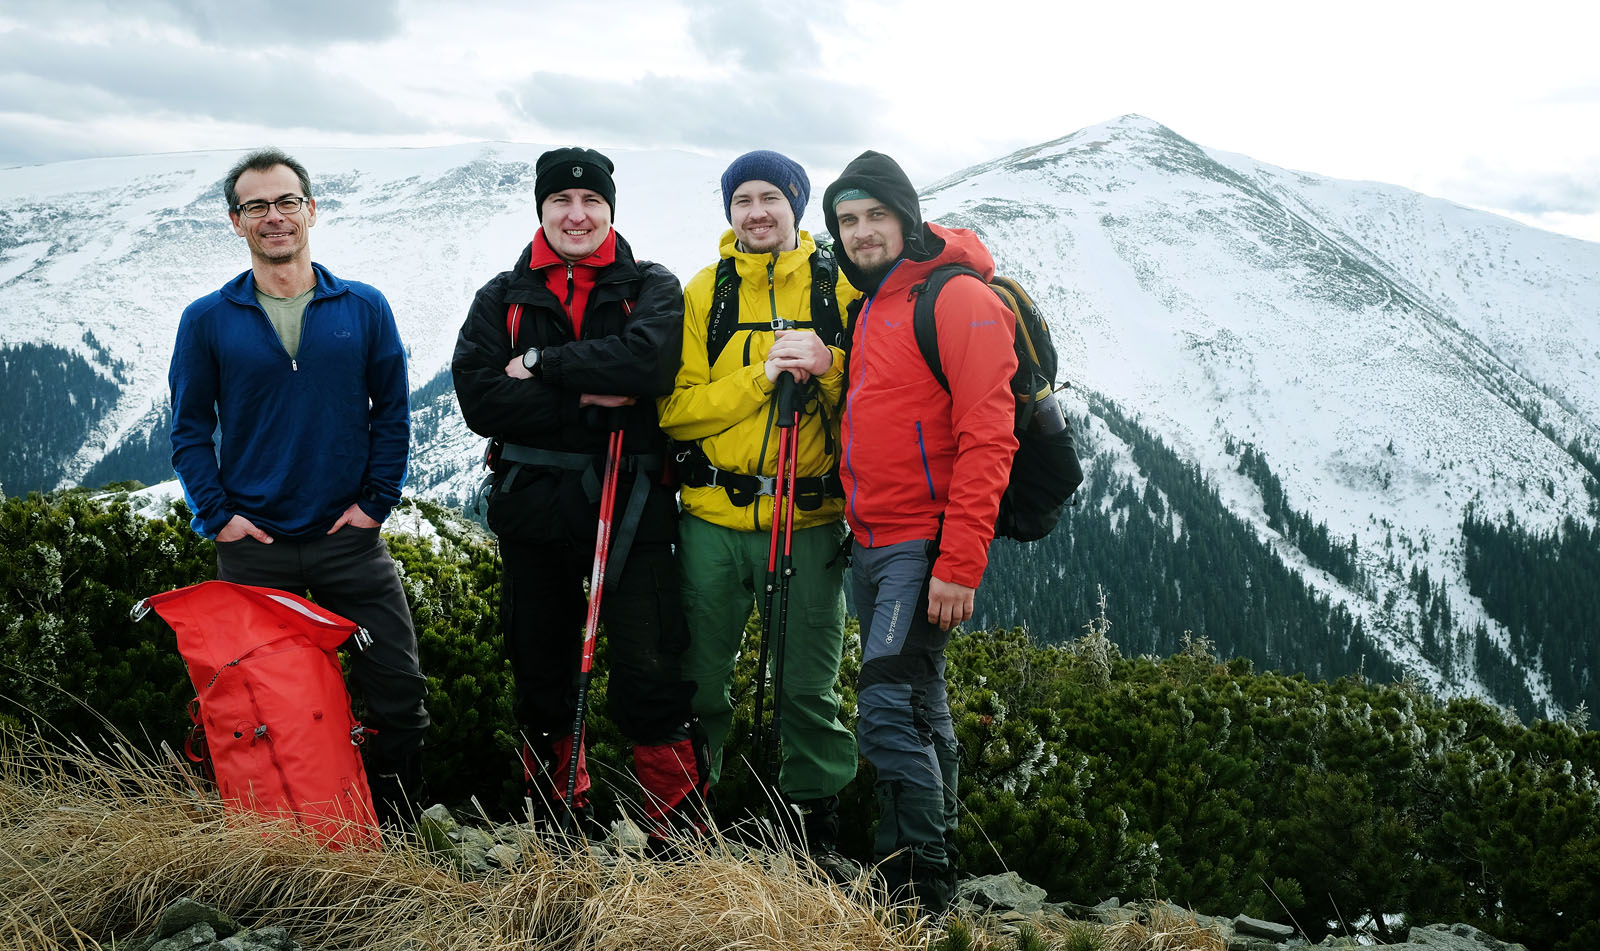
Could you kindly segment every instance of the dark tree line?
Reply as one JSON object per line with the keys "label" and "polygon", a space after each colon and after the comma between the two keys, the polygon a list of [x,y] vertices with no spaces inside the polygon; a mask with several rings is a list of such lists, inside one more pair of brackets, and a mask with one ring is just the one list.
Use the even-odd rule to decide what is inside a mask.
{"label": "dark tree line", "polygon": [[1270,528],[1280,533],[1303,553],[1311,564],[1326,571],[1346,586],[1359,587],[1363,581],[1357,562],[1358,547],[1353,536],[1347,545],[1332,538],[1325,522],[1315,522],[1309,515],[1293,509],[1280,480],[1272,471],[1264,455],[1249,443],[1237,444],[1229,437],[1224,449],[1231,455],[1237,453],[1239,457],[1237,471],[1249,477],[1259,488]]}
{"label": "dark tree line", "polygon": [[[1539,531],[1520,525],[1512,512],[1495,522],[1470,506],[1462,525],[1466,573],[1471,591],[1509,632],[1512,656],[1538,659],[1550,680],[1555,699],[1566,708],[1586,701],[1592,710],[1600,705],[1600,569],[1600,530],[1567,517],[1555,530]],[[1488,634],[1479,632],[1479,655],[1488,650]],[[1496,673],[1517,676],[1517,670]]]}
{"label": "dark tree line", "polygon": [[0,348],[0,405],[6,409],[0,416],[0,484],[9,495],[53,489],[62,477],[64,464],[80,449],[85,438],[118,399],[117,383],[103,376],[80,355],[52,344],[26,343]]}
{"label": "dark tree line", "polygon": [[[1401,675],[1347,609],[1312,589],[1229,510],[1195,464],[1185,461],[1106,401],[1092,400],[1089,411],[1130,448],[1143,487],[1085,439],[1086,419],[1075,419],[1086,476],[1060,526],[1046,539],[1026,545],[998,539],[992,546],[988,571],[979,592],[974,624],[986,626],[1026,625],[1042,643],[1059,643],[1077,637],[1097,611],[1097,590],[1104,589],[1113,638],[1128,652],[1162,655],[1179,650],[1185,631],[1210,639],[1224,656],[1245,656],[1261,666],[1331,678],[1359,671],[1386,681]],[[1309,524],[1309,519],[1285,508],[1282,517]]]}

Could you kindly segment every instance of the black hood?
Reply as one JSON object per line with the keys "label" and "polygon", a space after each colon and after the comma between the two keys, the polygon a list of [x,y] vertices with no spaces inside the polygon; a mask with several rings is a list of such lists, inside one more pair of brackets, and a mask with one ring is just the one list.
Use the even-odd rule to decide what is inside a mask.
{"label": "black hood", "polygon": [[823,198],[825,223],[836,244],[836,258],[840,268],[854,286],[870,294],[876,290],[850,260],[839,238],[838,220],[834,208],[836,196],[846,189],[858,189],[884,203],[900,219],[905,245],[902,256],[914,260],[926,260],[942,250],[942,242],[927,229],[922,219],[916,190],[900,166],[889,156],[868,149],[851,161],[836,180],[826,187]]}

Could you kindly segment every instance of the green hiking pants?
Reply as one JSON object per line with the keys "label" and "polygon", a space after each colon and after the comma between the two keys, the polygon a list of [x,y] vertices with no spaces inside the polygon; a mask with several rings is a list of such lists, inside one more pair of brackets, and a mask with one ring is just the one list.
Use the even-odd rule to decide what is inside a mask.
{"label": "green hiking pants", "polygon": [[[839,719],[840,700],[836,688],[843,645],[844,607],[843,587],[844,559],[837,557],[846,526],[842,522],[796,530],[792,544],[793,573],[788,592],[787,630],[781,636],[784,647],[778,790],[797,802],[835,795],[854,778],[857,762],[856,737]],[[712,785],[720,778],[723,747],[732,726],[733,708],[730,694],[735,664],[752,607],[763,607],[770,534],[727,529],[686,514],[681,520],[680,561],[690,644],[681,659],[682,675],[697,685],[692,708],[703,724],[710,742]],[[769,669],[778,670],[776,638],[769,653]],[[742,648],[757,653],[761,646],[753,641]],[[772,710],[770,695],[764,706]]]}

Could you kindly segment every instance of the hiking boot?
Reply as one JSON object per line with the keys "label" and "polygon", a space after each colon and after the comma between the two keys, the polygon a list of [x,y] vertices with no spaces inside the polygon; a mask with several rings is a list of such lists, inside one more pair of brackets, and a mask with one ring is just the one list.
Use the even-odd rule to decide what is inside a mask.
{"label": "hiking boot", "polygon": [[838,813],[838,795],[816,799],[791,801],[790,808],[800,819],[800,837],[793,841],[797,851],[803,853],[836,884],[846,886],[856,881],[862,873],[862,867],[838,851],[838,835],[840,824]]}
{"label": "hiking boot", "polygon": [[709,749],[703,729],[696,718],[687,722],[674,735],[656,743],[646,744],[636,743],[633,750],[634,767],[643,800],[643,827],[650,837],[664,839],[674,834],[686,834],[692,837],[704,836],[710,831],[710,817],[706,799],[709,771]]}
{"label": "hiking boot", "polygon": [[365,766],[377,820],[382,827],[395,830],[407,829],[415,825],[417,818],[427,804],[427,791],[422,772],[421,751],[416,750],[403,754],[383,754],[365,751],[367,756]]}
{"label": "hiking boot", "polygon": [[924,913],[937,917],[945,912],[955,893],[955,871],[952,852],[947,848],[946,802],[943,790],[890,781],[877,783],[875,793],[880,811],[879,824],[875,834],[874,855],[886,856],[878,867],[889,902],[916,902]]}
{"label": "hiking boot", "polygon": [[561,835],[577,835],[591,842],[602,842],[610,836],[609,827],[597,820],[589,795],[591,784],[587,769],[586,746],[579,745],[576,780],[574,784],[574,805],[569,808],[566,799],[572,745],[569,737],[556,737],[541,733],[534,741],[525,741],[520,754],[523,770],[524,794],[530,824],[540,830]]}
{"label": "hiking boot", "polygon": [[956,893],[955,871],[947,866],[940,867],[917,861],[915,855],[909,852],[901,852],[880,863],[877,869],[877,881],[886,904],[897,905],[908,905],[935,919],[944,917]]}

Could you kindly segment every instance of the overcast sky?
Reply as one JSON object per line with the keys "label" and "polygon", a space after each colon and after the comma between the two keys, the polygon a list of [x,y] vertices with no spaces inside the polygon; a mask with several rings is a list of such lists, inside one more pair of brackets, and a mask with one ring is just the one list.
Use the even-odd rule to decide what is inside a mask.
{"label": "overcast sky", "polygon": [[811,0],[766,5],[750,0],[432,0],[117,0],[0,0],[0,166],[108,155],[254,147],[433,145],[487,139],[618,147],[686,149],[727,158],[753,148],[777,148],[807,164],[817,188],[863,147],[894,154],[918,183],[1129,113],[1143,114],[1200,144],[1319,174],[1390,182],[1596,241],[1600,234],[1600,3],[1347,1],[1334,4],[1153,2],[966,0]]}

